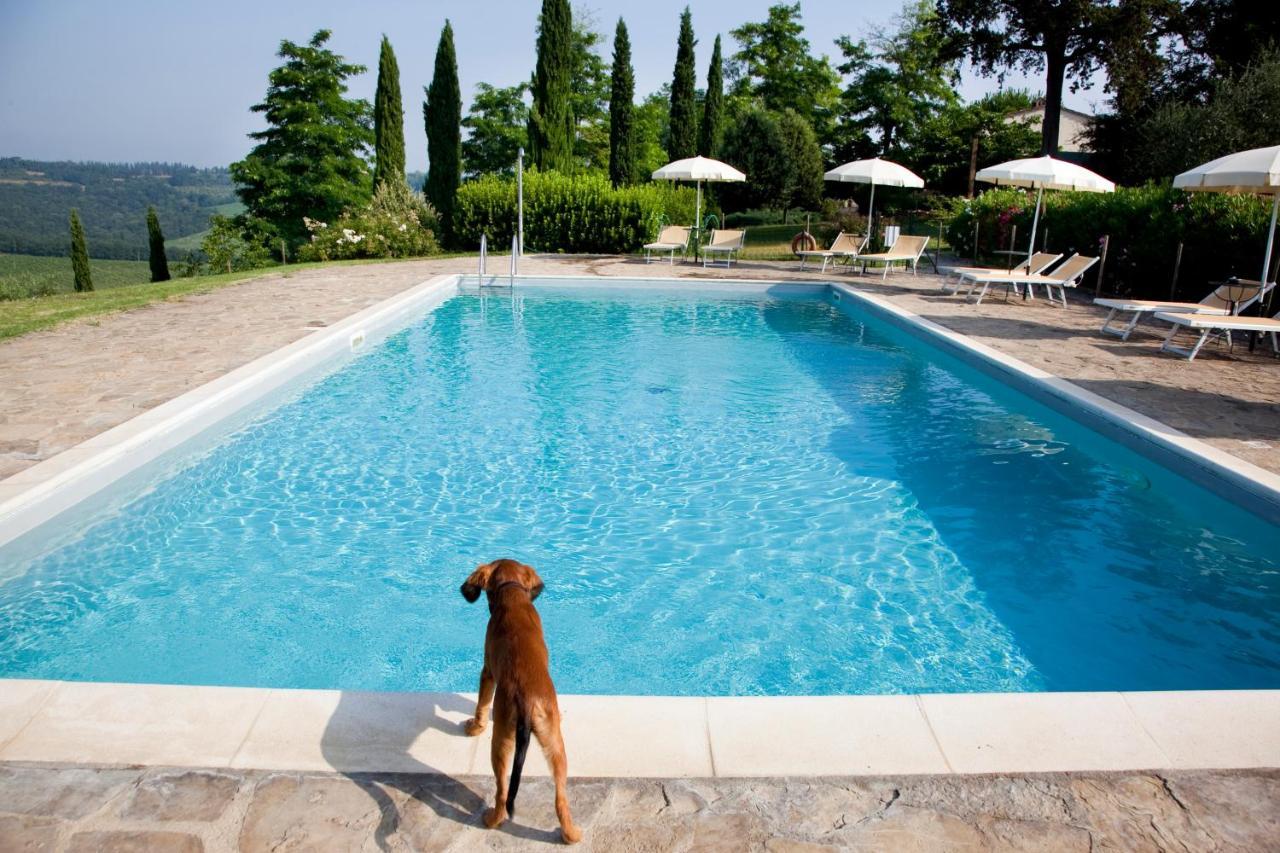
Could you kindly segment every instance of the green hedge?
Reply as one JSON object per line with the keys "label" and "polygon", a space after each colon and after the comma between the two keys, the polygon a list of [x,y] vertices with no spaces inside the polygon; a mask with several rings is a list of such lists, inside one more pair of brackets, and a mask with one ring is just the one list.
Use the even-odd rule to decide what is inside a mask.
{"label": "green hedge", "polygon": [[[1113,193],[1046,192],[1040,227],[1050,251],[1097,255],[1103,236],[1110,236],[1103,291],[1135,297],[1169,299],[1178,244],[1183,242],[1183,253],[1174,298],[1199,301],[1210,288],[1209,283],[1234,275],[1255,280],[1260,274],[1271,207],[1259,197],[1186,192],[1152,184],[1135,188],[1120,187]],[[1012,225],[1016,225],[1019,250],[1026,247],[1034,210],[1034,194],[1011,188],[995,188],[972,200],[958,200],[946,233],[958,256],[972,258],[975,219],[978,224],[978,256],[988,260],[997,258],[993,250],[1008,248]],[[1094,272],[1086,276],[1086,286],[1094,286]]]}
{"label": "green hedge", "polygon": [[[614,254],[634,251],[656,235],[660,221],[691,224],[695,214],[695,190],[691,187],[657,183],[614,189],[605,176],[533,172],[524,175],[525,251]],[[460,249],[477,249],[482,234],[487,234],[491,251],[500,252],[510,246],[516,226],[516,187],[514,178],[486,176],[463,184],[459,190],[455,215],[455,233]]]}

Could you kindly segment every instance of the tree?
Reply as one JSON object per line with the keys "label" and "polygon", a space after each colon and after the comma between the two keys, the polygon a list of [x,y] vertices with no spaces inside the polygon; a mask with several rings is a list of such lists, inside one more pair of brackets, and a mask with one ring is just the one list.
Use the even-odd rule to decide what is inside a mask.
{"label": "tree", "polygon": [[909,146],[928,120],[959,101],[953,89],[959,78],[958,62],[948,57],[945,43],[932,22],[936,14],[933,0],[918,0],[905,6],[892,31],[876,31],[870,41],[853,42],[847,35],[835,40],[845,61],[837,69],[850,79],[840,98],[836,160],[844,160],[881,154],[889,156]]}
{"label": "tree", "polygon": [[452,244],[452,226],[458,186],[461,182],[462,164],[461,141],[461,96],[451,24],[446,20],[438,45],[432,82],[426,89],[426,98],[423,109],[428,149],[429,166],[424,189],[426,197],[436,210],[439,217],[445,244]]}
{"label": "tree", "polygon": [[758,106],[748,106],[743,112],[732,117],[726,128],[722,148],[725,159],[747,174],[750,180],[740,183],[724,183],[718,189],[718,195],[727,208],[738,210],[763,207],[778,206],[787,186],[787,169],[786,148],[777,115]]}
{"label": "tree", "polygon": [[201,244],[201,251],[205,256],[211,268],[216,271],[230,273],[236,270],[253,268],[265,265],[270,259],[265,247],[245,237],[253,231],[253,223],[246,223],[239,217],[233,218],[215,214],[210,220],[210,227]]}
{"label": "tree", "polygon": [[1077,83],[1085,80],[1102,64],[1112,61],[1118,64],[1127,58],[1122,54],[1113,54],[1113,45],[1133,36],[1132,28],[1159,15],[1167,15],[1177,0],[1125,0],[1148,5],[1149,14],[1133,15],[1124,3],[1114,4],[1108,0],[938,0],[937,27],[956,55],[967,54],[980,72],[988,74],[1015,67],[1027,71],[1045,70],[1045,115],[1042,127],[1042,153],[1057,153],[1064,83],[1069,79]]}
{"label": "tree", "polygon": [[527,83],[500,89],[486,83],[480,83],[468,114],[461,123],[469,132],[468,138],[461,143],[465,175],[472,177],[490,173],[508,175],[513,175],[519,149],[527,145],[526,127],[528,119],[528,108],[524,100]]}
{"label": "tree", "polygon": [[694,49],[696,44],[692,26],[690,9],[687,5],[681,15],[670,102],[670,128],[667,152],[672,161],[695,156],[697,152],[697,128],[695,78],[696,74]]}
{"label": "tree", "polygon": [[778,117],[779,128],[785,179],[775,203],[782,209],[785,222],[787,211],[793,208],[814,209],[821,204],[824,186],[824,166],[822,152],[812,128],[806,119],[793,110],[787,108]]}
{"label": "tree", "polygon": [[721,143],[723,108],[723,77],[721,39],[717,34],[708,71],[706,92],[703,105],[703,114],[699,129],[699,138],[698,153],[704,156],[714,158],[717,154]]}
{"label": "tree", "polygon": [[574,47],[572,16],[568,0],[543,0],[539,21],[537,45],[537,60],[532,86],[532,103],[528,124],[531,161],[539,170],[573,171],[575,127],[572,111],[572,78]]}
{"label": "tree", "polygon": [[610,69],[598,52],[605,39],[596,28],[596,17],[590,9],[579,7],[572,11],[573,51],[571,112],[575,123],[574,154],[578,165],[587,169],[608,169],[607,160],[610,150],[609,117],[608,107],[611,91]]}
{"label": "tree", "polygon": [[394,52],[388,39],[384,34],[381,44],[374,113],[375,166],[373,183],[375,188],[387,180],[404,182],[405,168],[404,119],[398,65]]}
{"label": "tree", "polygon": [[991,94],[971,104],[952,103],[946,106],[920,126],[913,136],[908,154],[914,170],[923,177],[930,188],[952,194],[963,193],[972,198],[975,193],[975,175],[979,163],[991,163],[1033,156],[1040,148],[1040,133],[1029,120],[1011,121],[1012,114],[1033,107],[1033,100],[1028,93],[1016,89]]}
{"label": "tree", "polygon": [[171,280],[165,249],[165,242],[155,207],[148,207],[146,220],[149,239],[149,263],[152,283]]}
{"label": "tree", "polygon": [[251,215],[265,222],[294,246],[307,238],[302,218],[335,219],[344,209],[367,203],[371,193],[371,175],[365,157],[373,141],[368,101],[346,98],[347,79],[366,70],[324,47],[331,35],[329,30],[319,30],[305,46],[283,40],[278,54],[285,62],[270,73],[266,99],[251,108],[265,117],[268,128],[249,135],[259,142],[246,158],[230,165],[239,196]]}
{"label": "tree", "polygon": [[615,187],[629,185],[637,180],[636,128],[634,122],[634,73],[631,62],[631,50],[628,32],[624,20],[620,17],[615,30],[609,114],[610,138],[609,168],[610,178]]}
{"label": "tree", "polygon": [[668,162],[667,149],[667,141],[669,137],[670,95],[668,87],[664,85],[662,88],[646,97],[634,110],[635,142],[638,178],[642,179],[658,169]]}
{"label": "tree", "polygon": [[757,99],[766,109],[776,111],[791,108],[810,121],[820,139],[829,140],[832,132],[832,116],[839,94],[839,78],[826,57],[816,57],[811,54],[809,42],[804,37],[800,3],[779,4],[769,7],[766,21],[747,23],[730,32],[740,46],[729,64],[729,75],[733,82],[732,90],[735,95]]}
{"label": "tree", "polygon": [[71,257],[74,280],[74,288],[76,292],[94,291],[84,231],[77,211],[72,209],[70,215]]}

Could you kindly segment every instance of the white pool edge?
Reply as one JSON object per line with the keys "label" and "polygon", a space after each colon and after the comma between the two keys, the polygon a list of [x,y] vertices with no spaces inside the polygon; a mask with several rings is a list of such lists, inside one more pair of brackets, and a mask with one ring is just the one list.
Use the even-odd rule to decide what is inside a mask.
{"label": "white pool edge", "polygon": [[[1280,691],[1234,691],[883,695],[812,697],[643,697],[567,695],[559,697],[571,775],[579,777],[726,777],[877,776],[1280,768]],[[200,767],[287,771],[383,772],[488,775],[489,736],[466,737],[460,725],[473,710],[474,693],[383,693],[0,679],[0,762],[82,765]],[[525,774],[547,775],[539,750],[532,750]]]}
{"label": "white pool edge", "polygon": [[[1141,693],[926,694],[913,696],[761,697],[562,696],[574,776],[745,776],[991,773],[1166,769],[1280,767],[1280,690]],[[462,738],[455,729],[469,698],[459,694],[394,694],[0,679],[0,761],[241,767],[263,769],[468,773],[488,772],[481,739]],[[401,327],[406,316],[426,311],[458,291],[464,275],[438,276],[226,374],[0,483],[0,546],[358,343],[368,347]],[[964,360],[1013,377],[1019,390],[1087,413],[1086,425],[1101,423],[1161,463],[1218,491],[1242,490],[1268,520],[1280,519],[1280,478],[1160,423],[844,283],[574,277],[595,287],[650,286],[710,290],[828,289],[855,300]],[[545,773],[541,758],[531,753],[529,773]],[[566,280],[523,277],[521,283],[548,284]]]}

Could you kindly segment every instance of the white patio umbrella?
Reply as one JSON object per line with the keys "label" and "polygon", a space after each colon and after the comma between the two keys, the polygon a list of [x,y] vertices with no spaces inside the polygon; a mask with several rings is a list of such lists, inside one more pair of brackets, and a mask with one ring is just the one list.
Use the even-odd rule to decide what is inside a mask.
{"label": "white patio umbrella", "polygon": [[848,162],[824,173],[824,179],[829,181],[871,184],[871,194],[868,209],[868,231],[874,234],[872,222],[875,190],[876,185],[916,188],[923,188],[924,182],[922,178],[899,164],[878,158]]}
{"label": "white patio umbrella", "polygon": [[1172,186],[1189,191],[1204,191],[1269,195],[1273,197],[1272,214],[1260,280],[1265,284],[1268,280],[1277,224],[1277,215],[1280,211],[1280,145],[1234,153],[1201,165],[1176,176]]}
{"label": "white patio umbrella", "polygon": [[692,181],[697,182],[697,195],[695,223],[701,241],[701,205],[702,191],[701,186],[703,182],[742,182],[746,180],[745,174],[733,167],[720,161],[700,156],[670,162],[652,173],[653,180]]}
{"label": "white patio umbrella", "polygon": [[994,184],[1038,189],[1028,254],[1033,254],[1044,189],[1097,192],[1114,192],[1116,184],[1082,166],[1047,156],[1009,161],[982,169],[976,173],[975,179]]}

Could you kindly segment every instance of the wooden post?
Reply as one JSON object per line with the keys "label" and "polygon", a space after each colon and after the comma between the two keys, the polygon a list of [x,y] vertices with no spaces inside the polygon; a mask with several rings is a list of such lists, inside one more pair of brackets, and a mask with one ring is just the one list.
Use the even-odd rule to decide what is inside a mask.
{"label": "wooden post", "polygon": [[1175,294],[1180,272],[1180,266],[1184,247],[1184,243],[1180,241],[1177,248],[1174,267],[1170,286],[1169,297],[1171,301],[1175,298]]}
{"label": "wooden post", "polygon": [[283,238],[280,240],[280,244],[281,260],[282,264],[287,265],[288,261],[287,258],[287,253],[285,240]]}
{"label": "wooden post", "polygon": [[1106,261],[1109,245],[1109,235],[1104,235],[1099,264],[1097,280],[1095,287],[1095,297],[1100,295]]}
{"label": "wooden post", "polygon": [[976,267],[979,263],[978,258],[979,251],[978,249],[979,229],[979,221],[975,216],[974,229],[973,263]]}

